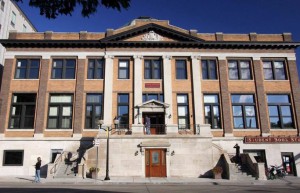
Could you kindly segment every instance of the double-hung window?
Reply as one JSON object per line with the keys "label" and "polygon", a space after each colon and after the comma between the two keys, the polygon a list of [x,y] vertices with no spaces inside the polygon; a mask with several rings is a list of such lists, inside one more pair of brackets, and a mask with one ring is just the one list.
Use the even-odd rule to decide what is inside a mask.
{"label": "double-hung window", "polygon": [[188,95],[186,94],[178,94],[177,96],[178,120],[178,125],[179,129],[189,129],[189,108]]}
{"label": "double-hung window", "polygon": [[145,102],[151,100],[158,100],[156,101],[164,102],[164,96],[163,94],[155,93],[146,93],[144,94],[143,95],[143,102]]}
{"label": "double-hung window", "polygon": [[87,94],[86,99],[86,118],[85,127],[90,129],[94,129],[97,128],[98,125],[96,123],[101,117],[102,119],[102,113],[103,99],[102,94]]}
{"label": "double-hung window", "polygon": [[76,60],[74,59],[55,59],[53,60],[52,73],[52,79],[73,79],[75,78]]}
{"label": "double-hung window", "polygon": [[235,94],[231,96],[233,118],[234,128],[241,129],[257,128],[256,114],[256,110],[254,96],[252,95],[245,94],[241,95]]}
{"label": "double-hung window", "polygon": [[102,59],[89,59],[88,64],[88,79],[103,79],[104,77],[104,60]]}
{"label": "double-hung window", "polygon": [[219,107],[219,99],[217,94],[205,94],[204,97],[205,118],[205,122],[206,124],[210,124],[212,129],[221,128],[220,110]]}
{"label": "double-hung window", "polygon": [[72,128],[73,105],[73,95],[67,94],[53,94],[51,95],[50,96],[49,108],[48,117],[48,128],[51,129],[68,129]]}
{"label": "double-hung window", "polygon": [[277,129],[290,128],[294,128],[294,123],[292,114],[292,110],[291,103],[289,95],[277,94],[279,95],[272,94],[268,94],[267,97],[268,104],[269,116],[270,124],[271,128]]}
{"label": "double-hung window", "polygon": [[118,78],[121,79],[129,79],[129,60],[121,59],[119,60],[118,73]]}
{"label": "double-hung window", "polygon": [[118,112],[119,124],[119,128],[128,128],[129,126],[129,94],[118,94]]}
{"label": "double-hung window", "polygon": [[201,61],[202,69],[202,79],[205,80],[207,79],[214,80],[218,79],[217,74],[217,65],[216,60],[203,60]]}
{"label": "double-hung window", "polygon": [[155,60],[156,59],[150,60],[152,59],[146,59],[144,63],[144,75],[145,79],[161,79],[162,77],[161,75],[162,71],[162,67],[161,60],[157,59]]}
{"label": "double-hung window", "polygon": [[249,60],[230,60],[228,61],[229,75],[229,79],[232,80],[250,80],[252,79],[251,66],[251,65]]}
{"label": "double-hung window", "polygon": [[15,79],[38,79],[39,75],[39,71],[40,61],[39,59],[18,59],[17,62],[15,74]]}
{"label": "double-hung window", "polygon": [[10,124],[9,128],[12,129],[33,129],[34,127],[35,108],[36,106],[36,94],[13,94],[12,98],[11,113],[10,120]]}
{"label": "double-hung window", "polygon": [[285,69],[285,65],[284,61],[263,61],[264,77],[265,80],[286,80],[287,78]]}
{"label": "double-hung window", "polygon": [[187,65],[186,60],[176,60],[176,79],[187,79]]}

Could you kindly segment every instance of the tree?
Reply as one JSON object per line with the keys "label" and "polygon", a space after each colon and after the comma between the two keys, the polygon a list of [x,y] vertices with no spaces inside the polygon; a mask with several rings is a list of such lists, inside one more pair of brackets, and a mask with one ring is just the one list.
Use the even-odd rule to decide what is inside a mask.
{"label": "tree", "polygon": [[[96,13],[97,11],[98,6],[103,6],[107,8],[118,9],[116,10],[121,11],[121,8],[126,9],[130,7],[130,1],[132,0],[30,0],[29,2],[29,6],[39,8],[40,10],[40,15],[42,15],[49,19],[55,19],[57,16],[62,15],[72,15],[74,8],[78,5],[82,7],[81,13],[83,17],[88,17],[92,14]],[[23,0],[13,0],[16,2],[22,2],[23,4]]]}

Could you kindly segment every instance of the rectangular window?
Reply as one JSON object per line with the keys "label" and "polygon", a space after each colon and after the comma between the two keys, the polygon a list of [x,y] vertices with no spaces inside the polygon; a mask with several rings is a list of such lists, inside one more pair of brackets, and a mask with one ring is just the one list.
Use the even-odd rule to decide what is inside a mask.
{"label": "rectangular window", "polygon": [[161,73],[162,70],[161,65],[161,60],[151,60],[147,59],[149,60],[145,60],[144,67],[144,75],[145,79],[160,79],[162,78]]}
{"label": "rectangular window", "polygon": [[9,128],[12,129],[33,129],[34,127],[34,122],[36,103],[36,94],[13,94],[12,99],[11,111],[10,116],[10,124]]}
{"label": "rectangular window", "polygon": [[252,78],[251,68],[250,61],[248,60],[230,60],[228,61],[229,75],[229,79],[232,80],[251,80]]}
{"label": "rectangular window", "polygon": [[121,79],[129,79],[129,60],[119,60],[118,73],[118,78]]}
{"label": "rectangular window", "polygon": [[271,94],[267,95],[267,96],[269,115],[270,125],[272,129],[294,128],[295,128],[292,113],[292,109],[289,95],[280,95]]}
{"label": "rectangular window", "polygon": [[176,79],[187,79],[187,67],[186,60],[176,60]]}
{"label": "rectangular window", "polygon": [[178,128],[181,129],[189,129],[189,108],[188,95],[186,94],[178,94],[177,96],[178,116]]}
{"label": "rectangular window", "polygon": [[86,99],[86,115],[85,128],[94,129],[98,127],[99,126],[95,123],[101,118],[102,118],[102,113],[103,99],[102,94],[87,94]]}
{"label": "rectangular window", "polygon": [[129,94],[118,94],[118,112],[119,124],[119,128],[128,128],[129,126]]}
{"label": "rectangular window", "polygon": [[1,10],[4,11],[5,3],[3,0],[1,2]]}
{"label": "rectangular window", "polygon": [[53,60],[52,73],[52,79],[74,79],[75,77],[76,60],[74,59],[55,59]]}
{"label": "rectangular window", "polygon": [[256,110],[254,96],[252,95],[239,95],[233,94],[235,95],[231,95],[232,108],[233,116],[234,128],[241,129],[257,128],[256,114]]}
{"label": "rectangular window", "polygon": [[4,150],[3,155],[3,166],[23,166],[24,154],[24,150]]}
{"label": "rectangular window", "polygon": [[164,96],[163,94],[155,93],[147,93],[143,94],[143,102],[149,101],[150,100],[154,100],[152,99],[162,102],[164,102]]}
{"label": "rectangular window", "polygon": [[104,77],[104,60],[102,59],[89,59],[88,64],[88,79],[103,79]]}
{"label": "rectangular window", "polygon": [[206,80],[207,79],[215,80],[218,79],[217,74],[217,65],[216,60],[203,60],[201,61],[202,65],[202,79]]}
{"label": "rectangular window", "polygon": [[12,27],[15,27],[16,21],[16,15],[12,10],[12,14],[11,23]]}
{"label": "rectangular window", "polygon": [[285,62],[283,61],[263,61],[264,77],[265,80],[286,80],[287,78],[285,68]]}
{"label": "rectangular window", "polygon": [[221,128],[220,110],[219,103],[219,98],[217,94],[205,94],[204,96],[204,100],[205,118],[205,122],[206,124],[210,124],[212,129]]}
{"label": "rectangular window", "polygon": [[54,94],[50,95],[49,109],[48,114],[48,128],[51,129],[68,129],[72,128],[72,120],[73,112],[72,114],[73,108],[73,96],[68,94]]}
{"label": "rectangular window", "polygon": [[15,75],[15,79],[37,79],[39,78],[39,74],[40,60],[38,59],[18,59],[17,62]]}

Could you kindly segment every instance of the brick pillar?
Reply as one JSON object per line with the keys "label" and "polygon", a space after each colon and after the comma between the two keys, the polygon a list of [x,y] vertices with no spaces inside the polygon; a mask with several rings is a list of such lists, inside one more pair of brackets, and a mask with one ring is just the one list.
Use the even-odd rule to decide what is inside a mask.
{"label": "brick pillar", "polygon": [[298,75],[297,70],[296,60],[293,57],[293,60],[288,58],[288,62],[287,60],[288,66],[287,64],[288,68],[290,81],[292,92],[292,99],[294,103],[294,111],[295,115],[294,117],[296,118],[295,123],[296,128],[298,128],[298,134],[300,137],[300,88]]}
{"label": "brick pillar", "polygon": [[38,134],[42,134],[45,123],[45,120],[47,123],[47,110],[48,104],[46,104],[47,94],[47,88],[49,77],[50,59],[43,59],[41,60],[40,69],[39,86],[37,99],[37,103],[35,125],[35,138]]}
{"label": "brick pillar", "polygon": [[85,70],[85,66],[86,60],[84,59],[78,59],[77,70],[76,83],[75,100],[75,110],[74,115],[75,113],[74,120],[74,134],[81,134],[82,130],[83,126],[84,127],[82,119],[83,114],[84,110],[83,100],[84,94],[84,88]]}
{"label": "brick pillar", "polygon": [[270,135],[270,127],[268,121],[269,120],[268,116],[268,112],[267,102],[265,96],[264,77],[262,64],[260,58],[253,58],[254,76],[255,79],[256,95],[258,103],[257,109],[258,107],[258,113],[257,118],[259,118],[260,122],[261,135],[263,136],[267,136]]}
{"label": "brick pillar", "polygon": [[9,100],[10,91],[11,81],[12,80],[14,75],[13,71],[14,59],[6,59],[5,62],[4,70],[3,75],[2,87],[0,95],[1,103],[2,101],[0,112],[0,136],[2,133],[3,135],[5,130],[8,126],[7,125],[9,117],[9,110],[10,106],[9,106],[11,102]]}
{"label": "brick pillar", "polygon": [[219,77],[221,93],[222,111],[223,122],[224,136],[233,136],[232,121],[231,110],[230,94],[228,88],[228,79],[229,81],[228,73],[228,69],[227,65],[226,58],[220,58],[219,56]]}

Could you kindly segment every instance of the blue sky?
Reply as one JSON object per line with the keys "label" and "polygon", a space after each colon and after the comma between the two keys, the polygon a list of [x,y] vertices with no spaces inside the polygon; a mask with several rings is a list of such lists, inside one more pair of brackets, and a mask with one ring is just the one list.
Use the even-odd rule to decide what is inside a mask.
{"label": "blue sky", "polygon": [[[157,19],[170,20],[170,24],[186,29],[197,29],[199,33],[213,33],[217,32],[230,33],[248,33],[252,32],[261,33],[276,33],[291,32],[293,36],[294,41],[300,42],[300,0],[131,0],[131,6],[128,10],[118,11],[101,7],[97,13],[87,18],[83,18],[78,8],[71,16],[60,16],[56,19],[52,20],[47,19],[39,15],[39,10],[35,8],[29,8],[28,3],[29,0],[23,0],[24,3],[19,4],[22,9],[37,29],[38,31],[73,32],[85,31],[94,32],[103,32],[110,28],[115,29],[120,27],[137,17],[142,16],[150,16]],[[300,72],[300,48],[297,48],[297,54],[298,72]]]}

